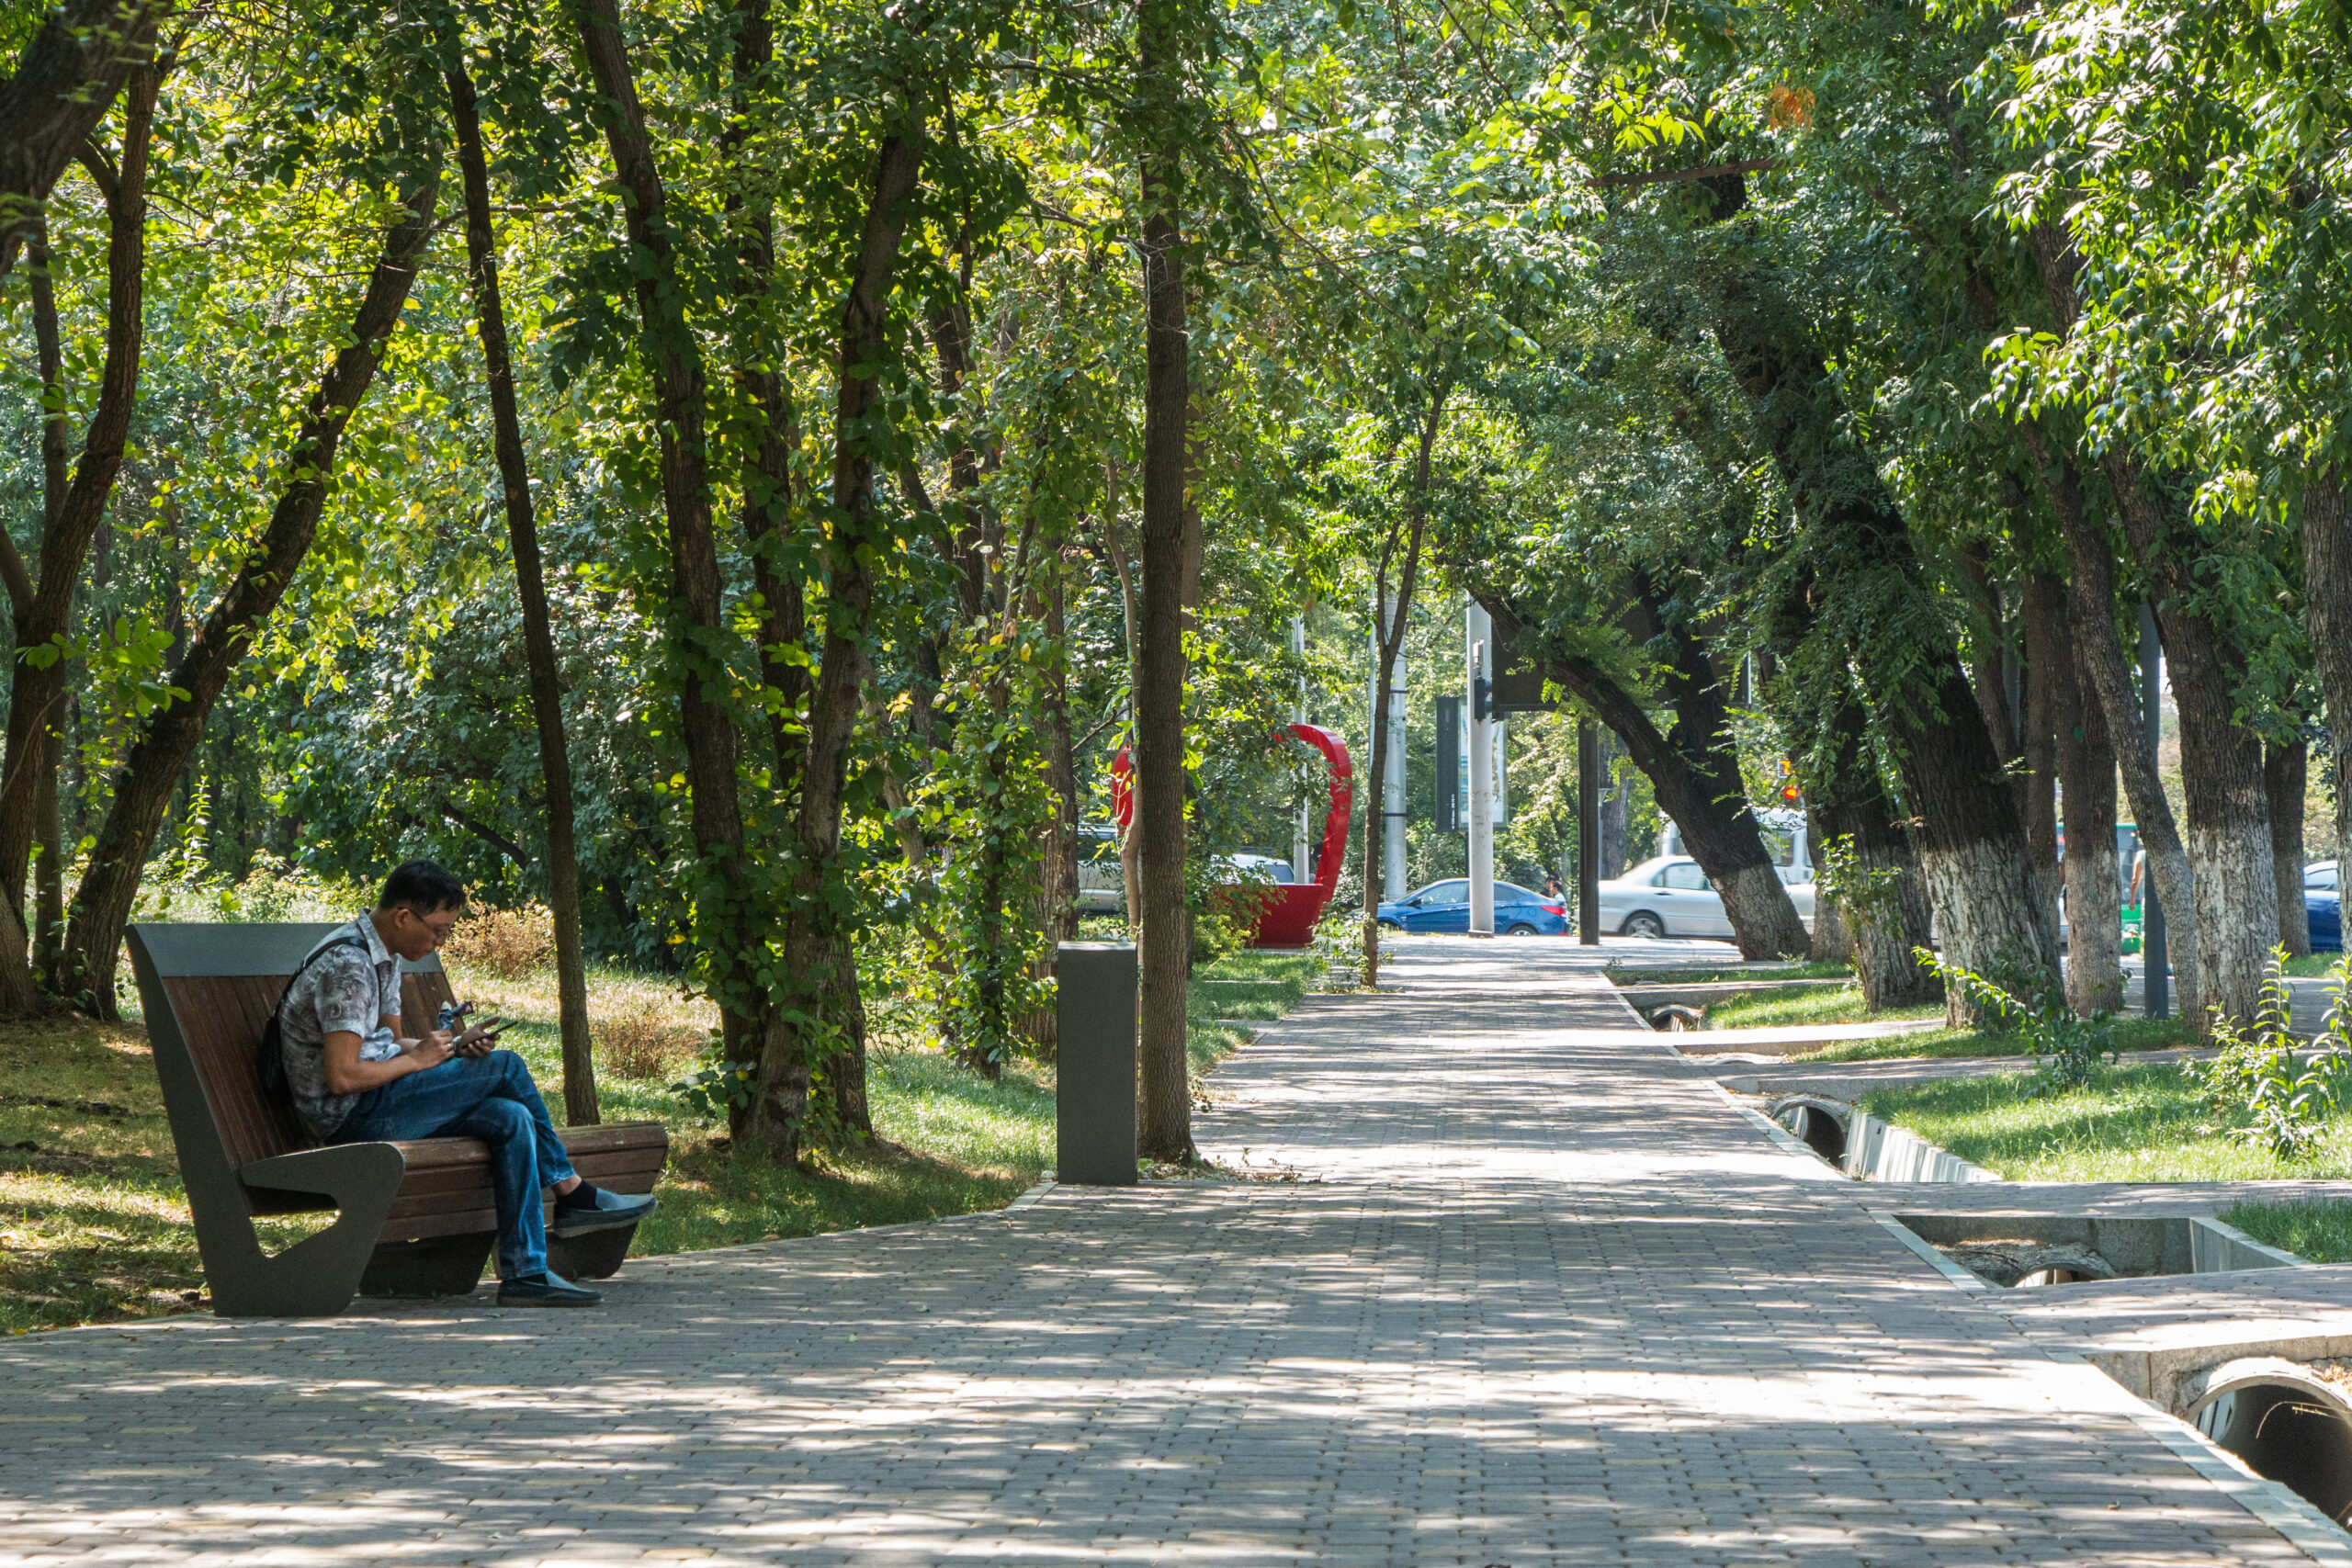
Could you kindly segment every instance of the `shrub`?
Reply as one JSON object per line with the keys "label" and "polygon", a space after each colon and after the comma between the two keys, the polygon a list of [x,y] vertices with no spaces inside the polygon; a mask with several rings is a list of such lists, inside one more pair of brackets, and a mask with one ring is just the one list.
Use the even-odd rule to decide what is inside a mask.
{"label": "shrub", "polygon": [[675,1010],[658,999],[634,1000],[591,1021],[591,1042],[600,1075],[627,1079],[655,1080],[665,1078],[701,1050],[705,1042],[699,1030],[676,1021]]}
{"label": "shrub", "polygon": [[2275,949],[2256,1016],[2249,1027],[2225,1023],[2212,1031],[2219,1055],[2197,1071],[2211,1104],[2222,1111],[2242,1111],[2251,1121],[2237,1134],[2249,1145],[2267,1148],[2277,1158],[2289,1159],[2303,1153],[2319,1139],[2331,1114],[2339,1107],[2347,1062],[2344,994],[2350,969],[2339,964],[2332,990],[2336,999],[2316,1053],[2306,1062],[2298,1062],[2299,1039],[2291,1030],[2291,996],[2283,976],[2284,948]]}
{"label": "shrub", "polygon": [[2034,1063],[2039,1090],[2064,1091],[2087,1084],[2099,1062],[2113,1064],[2118,1056],[2110,1039],[2114,1021],[2104,1010],[2078,1020],[2067,1008],[2057,977],[2043,969],[2007,971],[1991,978],[1939,959],[1929,949],[1914,948],[1914,957],[1984,1011],[2000,1029],[2014,1033],[2025,1044],[2025,1053]]}
{"label": "shrub", "polygon": [[486,909],[459,920],[441,951],[452,961],[505,980],[518,980],[552,966],[554,953],[551,912],[543,905],[532,904],[517,909]]}

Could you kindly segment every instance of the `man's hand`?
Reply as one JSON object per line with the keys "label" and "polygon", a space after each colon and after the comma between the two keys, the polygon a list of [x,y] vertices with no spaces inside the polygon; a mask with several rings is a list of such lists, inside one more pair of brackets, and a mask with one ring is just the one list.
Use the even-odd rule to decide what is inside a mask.
{"label": "man's hand", "polygon": [[456,1054],[456,1038],[448,1030],[429,1030],[423,1037],[402,1042],[402,1055],[414,1063],[412,1070],[422,1071],[441,1065]]}
{"label": "man's hand", "polygon": [[508,1021],[498,1017],[489,1017],[477,1021],[454,1039],[453,1046],[458,1055],[471,1058],[484,1056],[498,1047],[499,1034],[508,1026]]}

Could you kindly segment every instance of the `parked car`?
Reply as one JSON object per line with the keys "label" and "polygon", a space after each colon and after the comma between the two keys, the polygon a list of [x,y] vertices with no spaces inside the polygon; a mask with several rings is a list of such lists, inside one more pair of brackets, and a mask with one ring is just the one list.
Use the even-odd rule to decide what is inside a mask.
{"label": "parked car", "polygon": [[[1118,829],[1106,824],[1091,823],[1080,826],[1077,908],[1083,914],[1125,915],[1125,883],[1120,861]],[[1289,884],[1295,880],[1289,862],[1251,851],[1215,856],[1215,864],[1225,882]]]}
{"label": "parked car", "polygon": [[1125,903],[1124,876],[1119,857],[1118,829],[1106,824],[1091,823],[1079,826],[1077,908],[1081,914],[1124,915]]}
{"label": "parked car", "polygon": [[[1401,899],[1379,904],[1375,918],[1385,929],[1412,932],[1466,932],[1469,929],[1469,884],[1465,877],[1436,882]],[[1565,935],[1571,930],[1564,900],[1551,899],[1518,885],[1498,881],[1493,885],[1495,931],[1508,935]]]}
{"label": "parked car", "polygon": [[[1773,807],[1751,807],[1766,850],[1774,859],[1776,874],[1785,885],[1813,884],[1815,876],[1809,839],[1809,822],[1804,811]],[[1668,818],[1657,837],[1656,857],[1687,857],[1687,851],[1677,823]]]}
{"label": "parked car", "polygon": [[[1624,935],[1655,937],[1729,936],[1734,932],[1719,897],[1693,858],[1662,854],[1629,869],[1623,876],[1600,883],[1602,930]],[[1815,907],[1815,885],[1810,881],[1789,885],[1787,890],[1802,919],[1810,927]]]}
{"label": "parked car", "polygon": [[2337,952],[2343,949],[2340,910],[2340,890],[2337,861],[2331,859],[2310,863],[2304,869],[2303,890],[2311,948],[2315,952]]}
{"label": "parked car", "polygon": [[1255,852],[1239,852],[1215,857],[1214,863],[1228,881],[1239,883],[1268,882],[1282,885],[1293,884],[1295,879],[1292,866],[1287,860]]}

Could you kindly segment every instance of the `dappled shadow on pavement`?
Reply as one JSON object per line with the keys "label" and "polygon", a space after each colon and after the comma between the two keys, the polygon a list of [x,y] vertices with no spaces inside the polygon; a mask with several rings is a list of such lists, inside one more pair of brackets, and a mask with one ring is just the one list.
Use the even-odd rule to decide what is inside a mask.
{"label": "dappled shadow on pavement", "polygon": [[600,1314],[501,1314],[471,1303],[311,1324],[184,1322],[59,1335],[0,1346],[7,1428],[0,1555],[13,1561],[502,1564],[661,1559],[879,1564],[1217,1562],[1221,1563],[2220,1563],[2289,1558],[2292,1551],[2149,1436],[2093,1371],[2051,1361],[1995,1310],[1953,1290],[1866,1217],[1858,1191],[1775,1147],[1704,1086],[1657,1072],[1657,1048],[1565,974],[1542,1009],[1406,965],[1403,994],[1311,1010],[1229,1064],[1204,1144],[1281,1153],[1300,1183],[1178,1182],[1105,1191],[1063,1189],[1005,1214],[630,1264]]}

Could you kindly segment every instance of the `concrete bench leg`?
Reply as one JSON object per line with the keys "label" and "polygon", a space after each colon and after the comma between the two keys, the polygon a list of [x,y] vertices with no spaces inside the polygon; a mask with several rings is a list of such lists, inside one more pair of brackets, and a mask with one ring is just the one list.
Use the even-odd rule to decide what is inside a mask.
{"label": "concrete bench leg", "polygon": [[274,1157],[246,1166],[238,1175],[248,1187],[324,1196],[340,1210],[334,1224],[272,1258],[264,1252],[240,1193],[200,1191],[198,1170],[187,1169],[192,1211],[216,1313],[222,1315],[327,1316],[345,1311],[356,1294],[406,1168],[401,1151],[386,1143],[339,1145]]}
{"label": "concrete bench leg", "polygon": [[383,1242],[376,1247],[357,1288],[362,1295],[379,1297],[439,1297],[466,1295],[477,1289],[495,1243],[495,1232],[479,1232],[442,1237]]}
{"label": "concrete bench leg", "polygon": [[568,1237],[548,1237],[549,1268],[556,1273],[572,1280],[606,1279],[618,1271],[626,1258],[637,1227],[633,1224]]}

